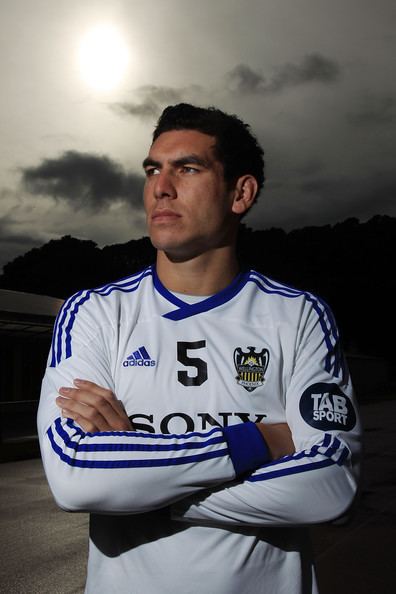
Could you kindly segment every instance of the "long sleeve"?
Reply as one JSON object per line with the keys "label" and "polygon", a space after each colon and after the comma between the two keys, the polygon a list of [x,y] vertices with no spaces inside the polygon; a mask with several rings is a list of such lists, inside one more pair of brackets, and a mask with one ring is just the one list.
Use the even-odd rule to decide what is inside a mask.
{"label": "long sleeve", "polygon": [[292,376],[286,389],[285,408],[286,419],[291,429],[296,449],[296,454],[266,464],[238,482],[210,490],[180,502],[173,506],[173,517],[178,520],[192,523],[220,525],[278,526],[299,525],[328,521],[342,515],[351,504],[357,490],[359,469],[360,427],[354,402],[351,383],[340,349],[337,329],[332,317],[326,308],[327,317],[319,315],[307,300],[297,338],[295,362]]}
{"label": "long sleeve", "polygon": [[[259,466],[268,456],[264,442],[254,424],[243,424],[225,429],[217,428],[204,432],[191,432],[184,435],[169,435],[121,432],[84,433],[73,420],[61,418],[55,401],[60,386],[72,386],[74,378],[83,378],[114,390],[111,352],[116,342],[116,325],[98,310],[98,304],[83,308],[80,301],[73,298],[66,302],[57,319],[53,342],[43,383],[38,416],[38,429],[43,461],[49,483],[58,504],[66,510],[117,513],[139,513],[162,507],[205,488],[233,480],[236,476]],[[241,441],[247,446],[243,449],[234,448],[237,441]]]}

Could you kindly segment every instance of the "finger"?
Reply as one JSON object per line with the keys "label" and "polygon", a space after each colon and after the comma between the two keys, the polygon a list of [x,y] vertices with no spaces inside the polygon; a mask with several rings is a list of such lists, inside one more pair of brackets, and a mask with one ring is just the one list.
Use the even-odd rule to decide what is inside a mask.
{"label": "finger", "polygon": [[61,401],[58,405],[72,410],[90,422],[94,423],[99,431],[107,431],[111,430],[120,431],[125,431],[132,430],[132,425],[122,405],[115,398],[110,402],[103,397],[98,395],[91,390],[89,391],[76,388],[67,388],[63,387],[59,389],[59,393],[69,399],[67,405]]}
{"label": "finger", "polygon": [[93,382],[76,378],[73,382],[78,388],[104,398],[110,403],[117,412],[120,410],[117,404],[117,399],[114,393],[109,389],[103,387]]}
{"label": "finger", "polygon": [[83,430],[87,433],[95,433],[99,431],[98,427],[97,427],[92,423],[71,410],[64,407],[61,411],[62,418],[66,418],[71,419],[77,422]]}
{"label": "finger", "polygon": [[110,394],[112,394],[111,390],[103,387],[91,381],[76,378],[72,381],[78,388],[87,390],[102,396],[106,397]]}
{"label": "finger", "polygon": [[86,405],[95,407],[106,406],[110,406],[109,400],[103,395],[91,389],[76,388],[64,387],[59,388],[59,393],[63,396],[74,401],[82,403]]}
{"label": "finger", "polygon": [[106,419],[99,410],[80,401],[69,398],[64,398],[60,395],[56,400],[57,405],[64,411],[67,412],[68,417],[71,418],[80,424],[84,430],[92,432],[99,431],[105,431],[109,429],[109,425]]}

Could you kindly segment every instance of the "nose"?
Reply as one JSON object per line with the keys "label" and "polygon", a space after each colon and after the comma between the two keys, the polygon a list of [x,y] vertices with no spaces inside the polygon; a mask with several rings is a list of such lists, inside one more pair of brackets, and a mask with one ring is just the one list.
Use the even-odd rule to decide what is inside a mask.
{"label": "nose", "polygon": [[175,188],[174,182],[170,173],[162,170],[155,176],[154,195],[157,199],[169,198],[174,199],[177,195],[176,186]]}

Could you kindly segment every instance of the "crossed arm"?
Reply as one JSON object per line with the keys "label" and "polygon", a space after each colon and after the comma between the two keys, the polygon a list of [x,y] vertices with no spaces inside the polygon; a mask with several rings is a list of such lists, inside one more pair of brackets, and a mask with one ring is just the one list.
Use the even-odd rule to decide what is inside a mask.
{"label": "crossed arm", "polygon": [[[311,443],[311,447],[296,453],[288,425],[283,423],[272,425],[258,423],[257,427],[263,437],[262,448],[268,447],[270,458],[265,465],[259,464],[234,482],[234,469],[230,472],[231,463],[219,460],[211,475],[204,463],[198,463],[196,471],[179,470],[174,465],[163,468],[147,468],[147,473],[144,477],[145,469],[138,470],[138,475],[129,470],[127,482],[124,474],[120,483],[102,475],[97,483],[81,473],[77,488],[84,491],[85,480],[90,487],[94,500],[89,499],[87,511],[137,513],[173,504],[173,516],[175,520],[201,524],[267,526],[304,524],[329,520],[343,513],[352,501],[356,487],[356,481],[346,460],[351,456],[343,441],[329,434]],[[133,427],[122,406],[111,390],[105,389],[92,382],[74,380],[75,388],[61,388],[56,403],[62,411],[62,417],[75,420],[88,436],[114,431],[141,438],[143,434],[133,433]],[[71,509],[70,504],[62,506],[60,501],[61,506]],[[103,494],[97,495],[102,488]]]}
{"label": "crossed arm", "polygon": [[[109,431],[133,431],[134,427],[127,415],[121,401],[117,399],[113,392],[92,382],[80,379],[74,379],[74,387],[60,387],[59,392],[60,396],[55,401],[62,411],[62,416],[76,421],[86,433],[91,433]],[[295,449],[290,430],[286,423],[266,424],[256,422],[256,426],[269,450],[271,461],[294,453]]]}
{"label": "crossed arm", "polygon": [[[141,513],[167,506],[206,489],[231,483],[264,464],[285,447],[281,438],[285,427],[273,428],[269,441],[272,453],[254,423],[243,423],[224,428],[215,427],[208,431],[188,433],[184,435],[152,434],[135,431],[122,406],[111,391],[89,381],[74,381],[74,387],[59,388],[59,380],[69,377],[70,369],[61,371],[48,368],[44,379],[38,417],[38,427],[43,461],[50,487],[59,506],[69,511],[85,511],[107,513]],[[295,449],[290,438],[287,451]]]}

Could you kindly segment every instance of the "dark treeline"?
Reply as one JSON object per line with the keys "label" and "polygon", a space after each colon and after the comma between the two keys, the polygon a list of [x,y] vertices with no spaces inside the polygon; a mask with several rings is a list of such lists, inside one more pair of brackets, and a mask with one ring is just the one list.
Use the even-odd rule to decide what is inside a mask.
{"label": "dark treeline", "polygon": [[[279,229],[253,231],[242,224],[239,243],[239,253],[242,264],[297,288],[314,292],[330,304],[338,321],[346,350],[385,357],[392,362],[396,361],[395,337],[396,333],[394,298],[396,292],[394,268],[396,260],[396,218],[378,215],[363,224],[354,218],[333,226],[309,227],[287,233]],[[64,298],[83,288],[94,287],[138,271],[154,261],[155,253],[148,237],[101,248],[91,241],[66,236],[61,239],[51,241],[39,248],[35,248],[6,265],[0,280],[0,287]]]}

